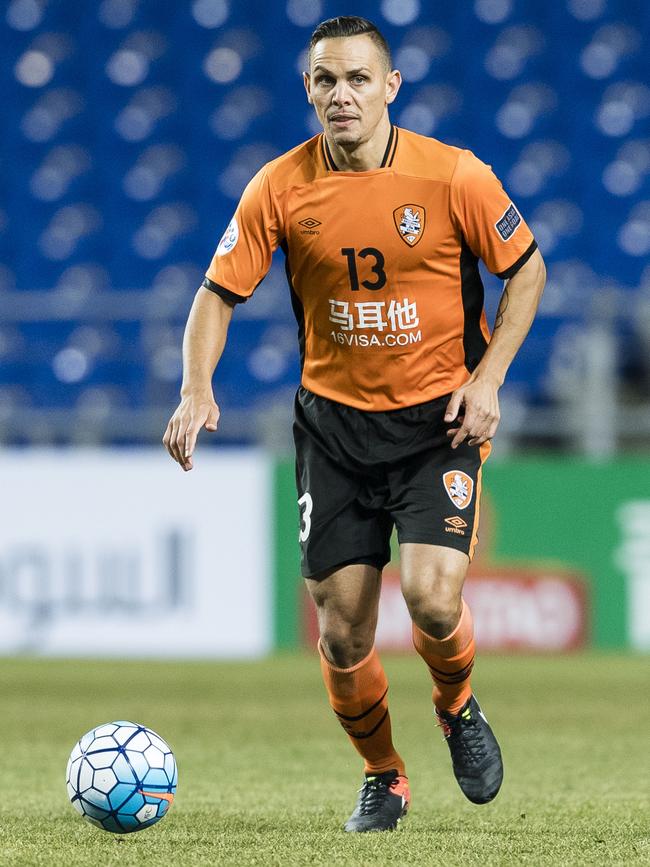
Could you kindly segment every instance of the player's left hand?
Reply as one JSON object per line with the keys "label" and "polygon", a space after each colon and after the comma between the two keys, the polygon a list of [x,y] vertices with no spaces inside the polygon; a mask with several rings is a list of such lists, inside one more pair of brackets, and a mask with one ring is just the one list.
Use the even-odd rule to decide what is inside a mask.
{"label": "player's left hand", "polygon": [[444,418],[445,422],[457,422],[457,426],[450,428],[447,433],[452,439],[450,447],[455,448],[467,439],[469,446],[479,445],[490,439],[495,435],[500,419],[498,395],[498,385],[485,378],[478,378],[473,375],[467,382],[452,393]]}

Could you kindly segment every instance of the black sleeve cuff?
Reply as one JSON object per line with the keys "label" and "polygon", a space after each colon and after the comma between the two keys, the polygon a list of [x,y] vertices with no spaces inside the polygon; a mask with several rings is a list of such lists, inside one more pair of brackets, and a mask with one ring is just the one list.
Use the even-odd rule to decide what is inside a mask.
{"label": "black sleeve cuff", "polygon": [[528,249],[506,270],[496,274],[497,277],[504,280],[512,278],[529,259],[538,247],[537,243],[534,239]]}
{"label": "black sleeve cuff", "polygon": [[217,294],[225,301],[231,304],[245,303],[249,298],[234,293],[218,284],[206,277],[202,283],[203,287]]}

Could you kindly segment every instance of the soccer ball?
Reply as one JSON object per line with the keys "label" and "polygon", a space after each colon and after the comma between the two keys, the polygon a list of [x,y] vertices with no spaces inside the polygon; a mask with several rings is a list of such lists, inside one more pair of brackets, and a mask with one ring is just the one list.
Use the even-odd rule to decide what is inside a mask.
{"label": "soccer ball", "polygon": [[118,721],[98,726],[83,736],[74,747],[67,765],[66,778],[68,795],[75,809],[89,822],[107,831],[120,834],[138,831],[151,826],[164,817],[172,803],[177,785],[177,768],[173,753],[163,739],[145,726],[126,721]]}

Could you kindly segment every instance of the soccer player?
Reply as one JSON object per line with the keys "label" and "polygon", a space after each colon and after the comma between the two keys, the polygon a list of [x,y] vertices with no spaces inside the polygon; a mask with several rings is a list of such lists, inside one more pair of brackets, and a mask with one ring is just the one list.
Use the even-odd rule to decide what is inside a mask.
{"label": "soccer player", "polygon": [[[356,807],[344,829],[353,832],[393,830],[408,808],[410,797],[404,762],[392,741],[385,674],[374,646],[382,569],[390,559],[389,539],[396,526],[400,548],[402,590],[413,622],[413,643],[432,675],[435,714],[449,746],[455,776],[466,797],[478,805],[494,799],[504,774],[499,745],[469,685],[474,659],[473,617],[460,592],[476,544],[482,469],[499,422],[498,390],[535,314],[545,279],[544,265],[532,233],[488,166],[471,153],[392,125],[388,111],[402,83],[385,40],[372,23],[359,17],[341,17],[321,22],[312,35],[304,86],[324,131],[264,166],[250,182],[218,247],[191,310],[184,339],[184,373],[180,401],[162,440],[182,469],[190,470],[199,429],[216,430],[220,412],[213,396],[212,375],[223,350],[234,307],[248,299],[269,269],[273,252],[279,245],[285,252],[290,291],[297,322],[303,374],[296,398],[294,431],[303,574],[318,613],[321,668],[332,709],[364,762],[365,777]],[[506,282],[490,336],[484,311],[478,259]]]}

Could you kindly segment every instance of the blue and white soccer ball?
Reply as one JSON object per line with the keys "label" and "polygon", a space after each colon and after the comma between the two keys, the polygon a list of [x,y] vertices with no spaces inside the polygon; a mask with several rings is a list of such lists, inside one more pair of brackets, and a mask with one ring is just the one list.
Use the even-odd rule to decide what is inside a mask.
{"label": "blue and white soccer ball", "polygon": [[120,834],[138,831],[151,826],[164,817],[172,803],[177,786],[177,769],[174,756],[169,746],[159,735],[144,726],[126,721],[117,721],[98,726],[83,736],[73,748],[67,767],[66,778],[68,795],[75,809],[89,822],[107,831]]}

